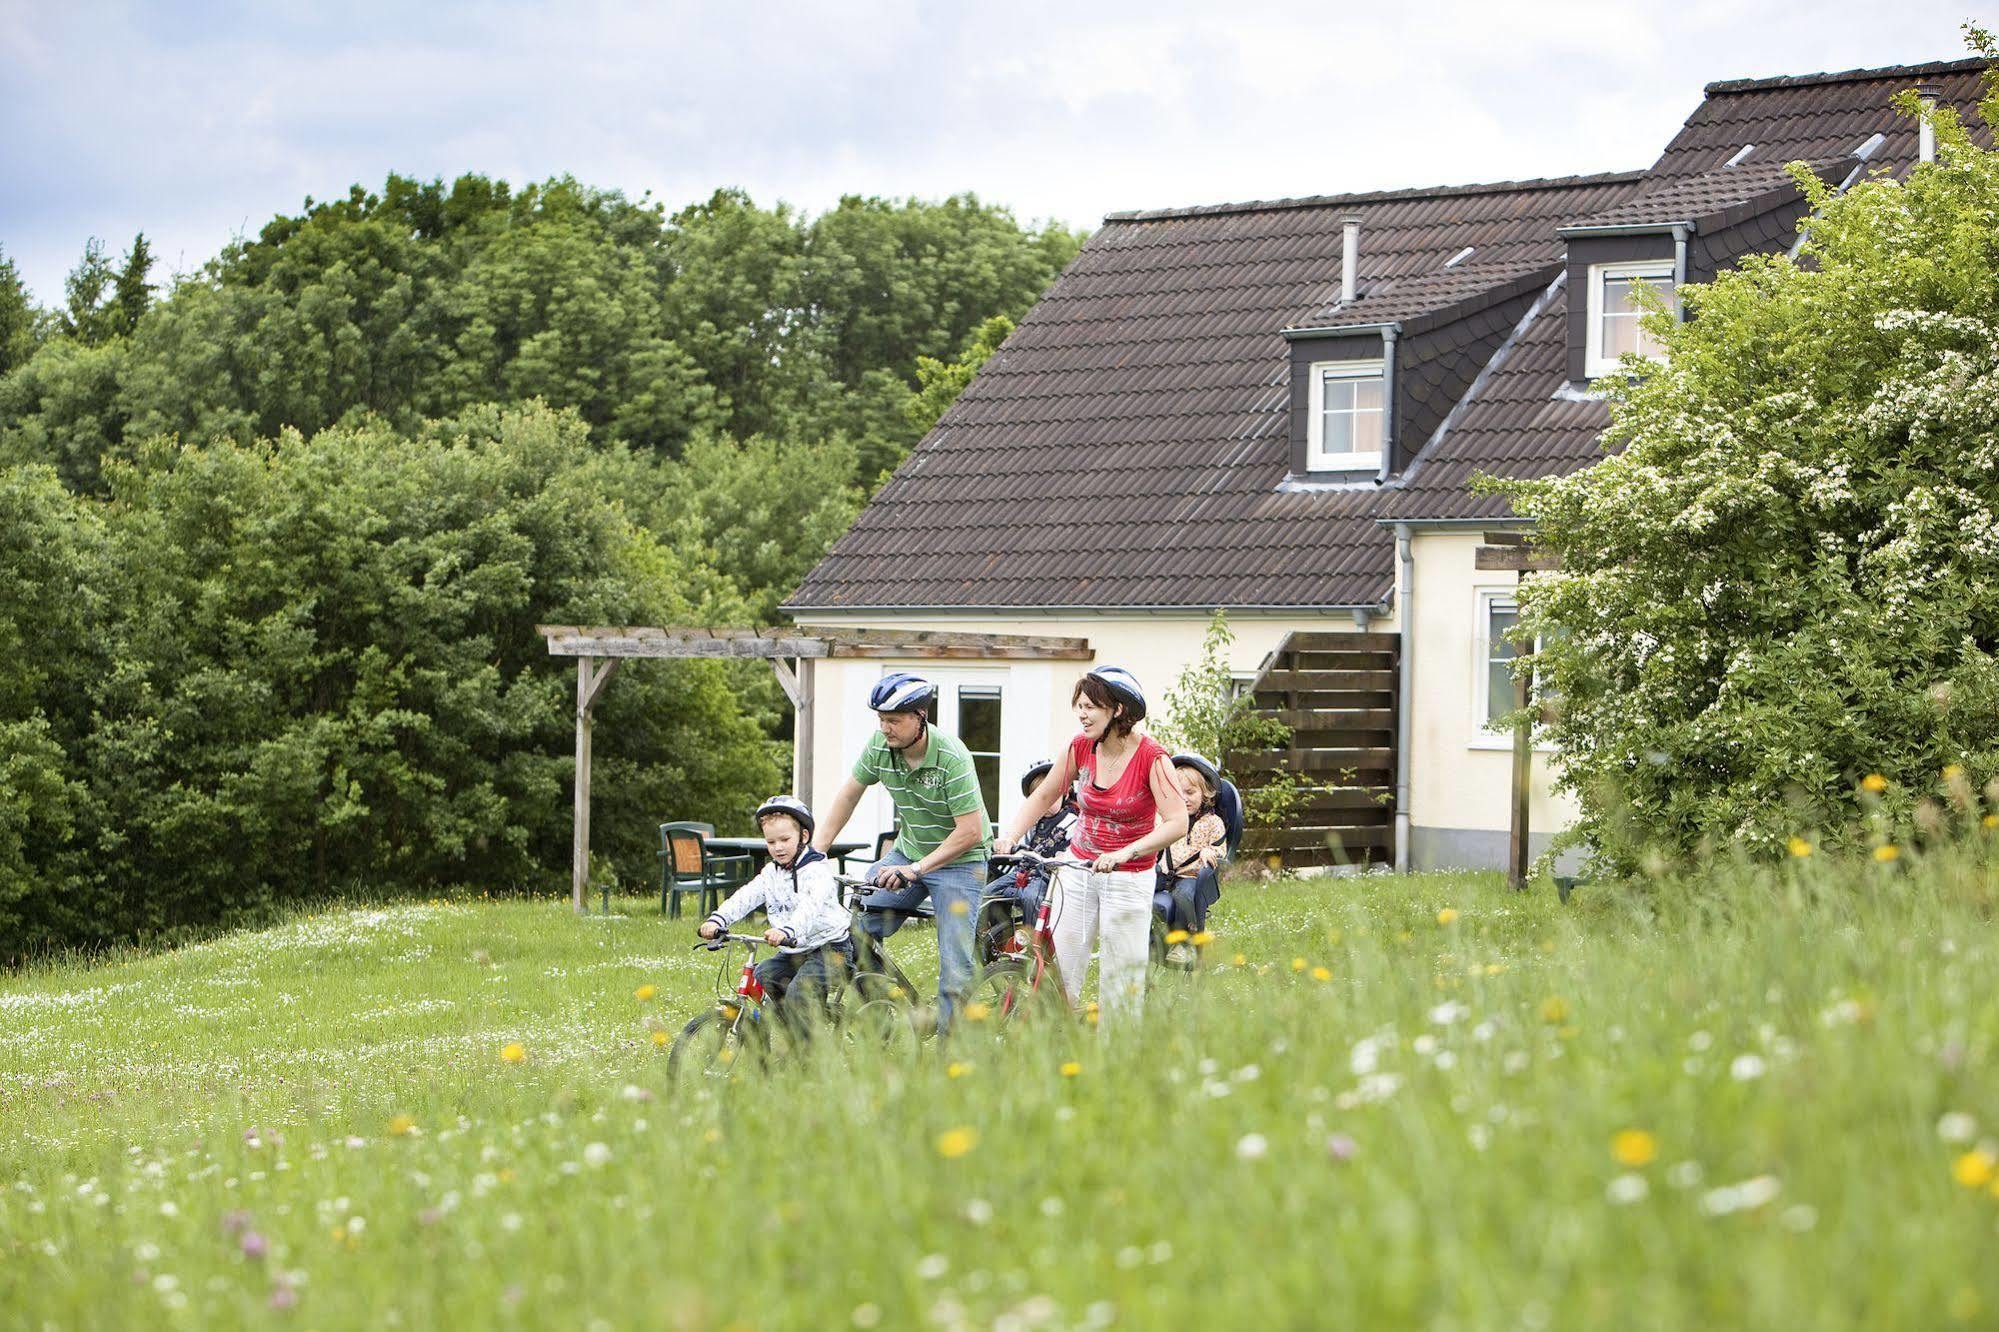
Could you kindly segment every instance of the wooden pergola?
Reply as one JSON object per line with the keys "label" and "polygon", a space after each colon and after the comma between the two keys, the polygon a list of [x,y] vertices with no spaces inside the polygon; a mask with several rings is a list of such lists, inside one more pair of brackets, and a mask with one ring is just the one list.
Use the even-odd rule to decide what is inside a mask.
{"label": "wooden pergola", "polygon": [[626,659],[767,659],[795,711],[794,793],[809,805],[812,801],[815,662],[831,658],[950,660],[1089,660],[1095,655],[1086,638],[869,629],[774,627],[770,628],[538,626],[552,656],[577,658],[572,900],[576,913],[583,914],[589,871],[591,738],[594,706],[609,680]]}
{"label": "wooden pergola", "polygon": [[[1517,890],[1525,888],[1530,857],[1529,846],[1529,800],[1531,788],[1531,720],[1523,720],[1515,728],[1510,797],[1511,816],[1507,873],[1509,886]],[[1523,582],[1529,573],[1560,570],[1560,558],[1533,546],[1527,533],[1516,531],[1496,531],[1483,533],[1484,544],[1475,551],[1474,566],[1479,571],[1515,571]],[[1516,709],[1527,709],[1532,696],[1532,653],[1521,653],[1527,660],[1518,670],[1515,681]]]}

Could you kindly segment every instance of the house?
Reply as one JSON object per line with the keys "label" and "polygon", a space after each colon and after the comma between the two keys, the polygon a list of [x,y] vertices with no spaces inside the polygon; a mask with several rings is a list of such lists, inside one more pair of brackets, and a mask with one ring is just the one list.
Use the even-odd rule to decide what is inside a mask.
{"label": "house", "polygon": [[[1504,710],[1517,575],[1474,568],[1484,533],[1516,524],[1503,502],[1471,493],[1473,475],[1546,476],[1593,462],[1608,411],[1589,389],[1625,351],[1647,352],[1638,287],[1666,299],[1748,254],[1786,251],[1806,205],[1784,165],[1799,159],[1837,188],[1875,172],[1906,173],[1926,149],[1890,98],[1915,86],[1969,117],[1982,89],[1983,60],[1715,83],[1658,160],[1645,171],[1113,214],[785,606],[798,624],[1086,637],[1099,660],[1131,667],[1158,699],[1196,656],[1211,612],[1226,609],[1236,638],[1231,664],[1259,703],[1295,726],[1292,749],[1239,762],[1303,768],[1322,789],[1260,844],[1296,864],[1379,861],[1412,868],[1499,865],[1506,849],[1511,741],[1488,724]],[[1018,772],[1067,741],[1073,663],[912,660],[820,663],[810,789],[831,790],[872,724],[863,700],[883,669],[918,668],[940,682],[940,723],[968,741],[997,817],[1015,807]],[[1574,816],[1537,753],[1530,797],[1537,846]],[[891,812],[878,802],[860,815],[885,829]]]}

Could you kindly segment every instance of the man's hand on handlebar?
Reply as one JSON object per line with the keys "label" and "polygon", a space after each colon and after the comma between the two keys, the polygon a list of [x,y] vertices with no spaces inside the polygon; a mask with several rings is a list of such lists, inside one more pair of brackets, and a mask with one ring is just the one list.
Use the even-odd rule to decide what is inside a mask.
{"label": "man's hand on handlebar", "polygon": [[907,886],[920,877],[910,865],[889,865],[876,867],[873,874],[873,881],[880,887],[892,890],[898,890]]}

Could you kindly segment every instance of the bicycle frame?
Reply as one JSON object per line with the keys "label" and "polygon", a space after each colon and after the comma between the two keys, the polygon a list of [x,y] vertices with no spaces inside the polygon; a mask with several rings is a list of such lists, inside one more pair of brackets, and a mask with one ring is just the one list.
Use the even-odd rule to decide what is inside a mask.
{"label": "bicycle frame", "polygon": [[873,881],[836,873],[835,880],[845,891],[843,904],[848,911],[853,922],[850,934],[856,945],[856,975],[872,971],[885,977],[909,999],[914,1000],[918,992],[915,986],[889,955],[884,944],[874,939],[860,923],[867,910],[860,902],[861,895],[878,887]]}
{"label": "bicycle frame", "polygon": [[[1089,865],[1079,860],[1043,856],[1030,850],[1022,849],[996,860],[1043,866],[1048,869],[1048,886],[1039,903],[1027,951],[1029,955],[1027,992],[1030,996],[1037,992],[1045,981],[1050,981],[1066,1009],[1072,1010],[1061,978],[1052,928],[1056,898],[1061,889],[1061,879],[1058,870],[1064,868],[1089,870]],[[1002,1001],[1001,1018],[1009,1017],[1017,1003],[1014,992],[1010,990]],[[1013,950],[1010,955],[1018,957],[1020,952]]]}

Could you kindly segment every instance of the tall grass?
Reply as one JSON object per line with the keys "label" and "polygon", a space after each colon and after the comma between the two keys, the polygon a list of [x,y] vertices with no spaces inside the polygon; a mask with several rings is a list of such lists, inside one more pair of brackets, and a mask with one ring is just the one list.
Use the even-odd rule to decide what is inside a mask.
{"label": "tall grass", "polygon": [[[1067,1025],[997,1041],[985,1025],[911,1060],[855,1059],[830,1040],[768,1071],[675,1091],[652,1032],[676,1029],[713,994],[716,959],[687,950],[691,927],[647,912],[578,921],[551,904],[431,905],[329,914],[156,957],[36,971],[0,983],[0,1306],[17,1326],[922,1326],[1929,1327],[1999,1318],[1999,1198],[1979,1176],[1999,1123],[1999,955],[1989,918],[1999,877],[1982,845],[1899,862],[1726,867],[1630,888],[1510,896],[1492,876],[1441,875],[1231,887],[1198,977],[1156,974],[1144,1027],[1119,1039]],[[921,935],[895,941],[925,978],[935,974]]]}

